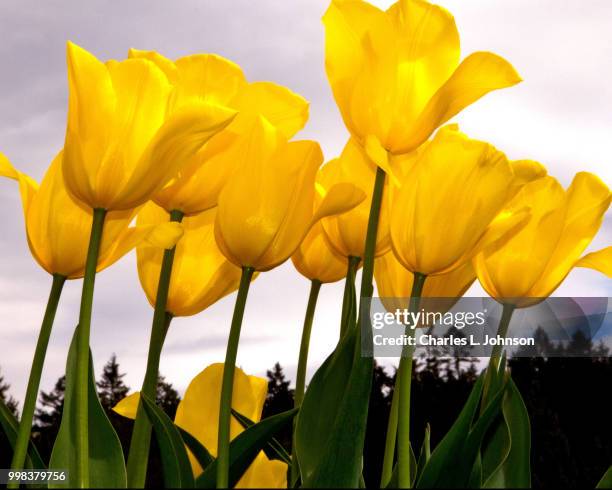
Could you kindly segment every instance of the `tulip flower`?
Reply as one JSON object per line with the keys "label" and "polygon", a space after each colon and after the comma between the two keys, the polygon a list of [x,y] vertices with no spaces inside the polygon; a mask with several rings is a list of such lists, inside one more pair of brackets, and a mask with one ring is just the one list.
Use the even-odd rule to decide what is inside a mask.
{"label": "tulip flower", "polygon": [[323,230],[321,222],[318,222],[313,226],[291,258],[294,265],[298,272],[311,281],[317,281],[321,283],[332,283],[338,281],[346,276],[347,268],[347,259],[336,252],[331,246]]}
{"label": "tulip flower", "polygon": [[314,208],[316,172],[323,158],[318,144],[312,141],[302,141],[288,142],[281,132],[261,116],[257,116],[248,136],[242,143],[234,148],[232,154],[238,163],[234,173],[220,194],[215,226],[215,236],[222,252],[234,265],[259,271],[267,271],[281,264],[293,254],[313,224],[324,217],[340,213],[352,208],[363,199],[363,193],[353,185],[346,183],[338,184],[328,191],[318,207]]}
{"label": "tulip flower", "polygon": [[323,158],[319,145],[312,141],[287,142],[286,137],[263,117],[257,115],[249,125],[249,133],[240,144],[233,147],[231,153],[237,162],[234,172],[220,194],[215,225],[215,236],[220,249],[229,261],[242,268],[242,276],[231,325],[226,356],[219,425],[219,462],[217,487],[227,487],[229,456],[229,426],[232,382],[241,325],[250,281],[254,271],[267,271],[281,264],[293,254],[311,227],[323,217],[345,211],[359,203],[364,195],[354,186],[346,183],[336,185],[326,193],[319,206],[315,207],[315,176]]}
{"label": "tulip flower", "polygon": [[[63,155],[61,151],[54,159],[39,186],[31,177],[15,169],[6,157],[0,153],[0,176],[11,178],[18,182],[22,200],[27,241],[32,255],[40,266],[54,277],[32,364],[11,468],[18,470],[23,468],[41,376],[50,335],[65,280],[82,278],[85,270],[87,244],[93,219],[93,212],[84,208],[72,198],[65,187],[61,169]],[[98,272],[110,266],[138,244],[146,241],[153,250],[157,247],[171,247],[183,232],[177,223],[169,224],[128,227],[136,211],[130,210],[109,213],[106,232],[100,245],[100,256],[97,266]]]}
{"label": "tulip flower", "polygon": [[132,59],[102,63],[87,51],[69,42],[67,52],[69,88],[68,119],[63,167],[67,187],[71,194],[91,208],[111,210],[128,210],[143,204],[172,179],[208,139],[228,125],[236,112],[218,104],[194,100],[190,103],[176,106],[167,103],[173,89],[163,71],[147,59]]}
{"label": "tulip flower", "polygon": [[[87,249],[93,216],[92,211],[84,208],[70,196],[65,187],[61,171],[62,151],[54,159],[39,186],[32,178],[14,168],[4,155],[0,154],[0,176],[7,177],[18,181],[22,200],[27,240],[32,255],[39,265],[50,274],[68,279],[78,279],[84,276]],[[140,243],[148,243],[153,250],[172,246],[182,234],[182,229],[177,223],[151,224],[146,226],[128,227],[137,210],[110,212],[100,247],[100,255],[97,267],[98,272],[110,266]]]}
{"label": "tulip flower", "polygon": [[[216,210],[212,209],[193,217],[187,217],[182,222],[184,234],[176,246],[166,308],[167,312],[172,316],[188,316],[195,315],[238,288],[241,272],[239,268],[227,261],[217,247],[214,236],[214,222]],[[155,307],[156,297],[163,253],[161,249],[143,244],[137,248],[139,278],[150,304]],[[137,219],[138,225],[153,225],[168,222],[168,213],[157,205],[149,202],[139,213]]]}
{"label": "tulip flower", "polygon": [[398,154],[410,152],[426,141],[436,128],[491,91],[512,86],[522,81],[512,65],[502,58],[490,52],[475,52],[459,63],[460,54],[459,35],[452,15],[443,8],[421,0],[400,0],[384,11],[362,0],[333,0],[323,19],[326,32],[325,56],[328,79],[345,124],[351,135],[367,148],[371,157],[389,173],[390,169],[385,153]]}
{"label": "tulip flower", "polygon": [[[196,438],[213,456],[217,456],[217,423],[219,412],[219,403],[224,364],[216,363],[207,367],[192,380],[178,406],[175,418],[175,424]],[[246,374],[237,367],[233,386],[234,398],[232,402],[233,409],[254,422],[259,422],[267,392],[267,380]],[[269,460],[262,450],[237,483],[236,488],[287,488],[287,464],[277,460]],[[134,419],[139,405],[139,392],[130,395],[118,403],[113,410],[123,416]],[[231,440],[245,430],[238,421],[232,418],[230,427]],[[195,478],[202,474],[202,469],[194,456],[188,452]]]}
{"label": "tulip flower", "polygon": [[609,276],[612,272],[612,263],[601,259],[610,255],[609,248],[580,257],[599,229],[604,215],[610,204],[611,196],[609,188],[595,175],[585,172],[581,172],[576,175],[566,192],[557,180],[549,176],[526,184],[506,208],[506,212],[512,212],[518,208],[527,207],[531,208],[531,216],[526,226],[513,236],[501,248],[485,247],[474,257],[474,266],[481,284],[488,294],[503,304],[508,304],[518,307],[526,307],[536,304],[551,295],[575,266],[596,268]]}
{"label": "tulip flower", "polygon": [[164,71],[173,87],[169,102],[171,109],[187,105],[199,100],[219,104],[238,111],[238,115],[229,126],[217,134],[197,153],[191,157],[189,161],[165,187],[155,194],[153,200],[169,212],[179,210],[188,216],[204,211],[216,205],[219,193],[233,169],[235,162],[227,157],[227,149],[236,144],[248,129],[249,116],[261,114],[289,139],[303,127],[308,118],[308,102],[300,96],[281,86],[268,82],[248,82],[239,66],[223,57],[211,54],[198,54],[180,58],[174,62],[153,51],[144,51],[132,49],[129,54],[130,58],[147,59],[153,62]]}
{"label": "tulip flower", "polygon": [[508,233],[524,222],[527,214],[521,209],[498,216],[515,189],[516,182],[512,167],[505,155],[489,144],[468,138],[453,127],[446,127],[439,131],[417,161],[407,172],[395,197],[390,215],[390,232],[392,245],[395,255],[405,268],[414,273],[429,276],[450,272],[469,261],[486,243],[499,244]]}
{"label": "tulip flower", "polygon": [[[339,254],[345,257],[356,257],[363,259],[364,255],[370,204],[376,171],[376,167],[371,161],[356,140],[351,137],[346,144],[340,157],[329,162],[323,166],[319,173],[318,182],[324,189],[329,189],[335,184],[341,182],[351,182],[365,193],[368,198],[364,200],[357,206],[348,212],[325,218],[321,221],[323,228],[330,243]],[[381,256],[390,250],[390,240],[386,206],[387,202],[383,201],[375,252],[375,256]]]}

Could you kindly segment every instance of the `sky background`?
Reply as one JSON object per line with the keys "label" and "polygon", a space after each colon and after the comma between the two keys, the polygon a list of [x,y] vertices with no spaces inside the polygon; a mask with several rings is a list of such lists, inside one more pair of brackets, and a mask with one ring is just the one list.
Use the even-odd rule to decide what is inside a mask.
{"label": "sky background", "polygon": [[[63,142],[67,101],[65,42],[70,39],[102,59],[126,57],[128,48],[155,49],[171,58],[198,52],[215,52],[240,64],[249,80],[269,80],[285,85],[306,97],[311,103],[309,124],[297,137],[319,140],[327,159],[337,156],[348,138],[327,83],[324,70],[324,36],[321,18],[328,0],[185,0],[174,2],[155,0],[109,1],[3,0],[0,4],[0,66],[0,148],[18,168],[39,180]],[[529,158],[542,162],[566,186],[576,171],[585,170],[598,174],[609,186],[612,182],[612,53],[611,0],[568,1],[564,0],[448,0],[439,2],[454,13],[461,37],[462,57],[476,50],[494,51],[511,61],[525,80],[520,86],[490,94],[455,119],[470,137],[491,141],[512,159]],[[0,372],[12,385],[11,394],[21,401],[52,278],[33,261],[26,244],[18,189],[14,181],[0,180],[0,216],[3,226],[0,243]],[[289,263],[260,276],[251,286],[237,362],[247,373],[263,375],[278,360],[293,381],[309,284]],[[137,390],[144,374],[152,312],[138,281],[134,252],[97,277],[91,342],[97,375],[112,353],[116,353],[129,386]],[[235,293],[195,317],[174,319],[161,360],[161,372],[182,392],[197,373],[212,362],[223,361]],[[41,389],[48,390],[64,372],[67,349],[78,314],[81,281],[69,281],[64,290],[49,347]],[[313,331],[309,367],[310,375],[334,347],[338,335],[342,284],[323,285]],[[563,296],[612,296],[611,282],[594,271],[582,269],[574,270],[556,294]],[[609,215],[589,251],[611,244],[612,222]],[[380,0],[373,3],[385,8],[392,2]],[[481,289],[475,284],[469,294],[481,294]]]}

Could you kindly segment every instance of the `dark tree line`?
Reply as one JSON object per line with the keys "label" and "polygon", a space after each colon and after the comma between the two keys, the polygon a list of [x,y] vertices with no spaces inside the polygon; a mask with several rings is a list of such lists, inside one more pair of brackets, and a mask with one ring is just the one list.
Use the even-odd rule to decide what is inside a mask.
{"label": "dark tree line", "polygon": [[[555,347],[557,356],[583,354],[588,357],[517,357],[509,361],[512,376],[522,395],[530,415],[532,435],[532,486],[538,488],[558,487],[563,488],[594,487],[612,461],[612,399],[608,395],[612,376],[612,359],[605,348],[593,345],[578,333],[569,345]],[[478,359],[466,358],[423,358],[414,360],[411,425],[412,440],[416,448],[420,447],[426,425],[430,424],[432,445],[437,444],[451,426],[466,400],[479,372]],[[394,387],[395,375],[377,364],[374,371],[365,447],[364,474],[368,487],[376,487],[379,483],[389,411]],[[44,459],[48,459],[61,419],[65,384],[62,376],[50,392],[41,392],[39,408],[36,413],[33,436]],[[119,435],[126,455],[133,423],[110,409],[129,392],[114,355],[107,363],[97,384],[101,402]],[[277,363],[268,373],[268,393],[263,412],[263,418],[290,409],[293,405],[293,392],[281,366]],[[175,389],[160,375],[156,402],[173,418],[180,399]],[[153,439],[147,486],[158,486],[162,479],[158,451]],[[8,393],[9,386],[0,375],[0,397],[16,413],[17,403]],[[0,468],[10,466],[10,450],[0,434]],[[289,451],[291,444],[291,428],[287,429],[277,437]]]}

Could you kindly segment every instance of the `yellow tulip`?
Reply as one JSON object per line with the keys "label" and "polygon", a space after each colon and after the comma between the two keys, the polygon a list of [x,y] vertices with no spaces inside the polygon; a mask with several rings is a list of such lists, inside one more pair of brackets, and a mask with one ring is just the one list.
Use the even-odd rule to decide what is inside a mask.
{"label": "yellow tulip", "polygon": [[320,221],[313,226],[291,258],[294,265],[298,272],[308,279],[322,283],[332,283],[338,281],[346,276],[347,272],[348,262],[346,258],[338,255],[330,245],[324,233],[321,223]]}
{"label": "yellow tulip", "polygon": [[385,12],[361,0],[333,0],[323,19],[326,32],[326,70],[332,90],[346,126],[354,137],[367,148],[374,161],[388,171],[385,153],[400,154],[416,149],[442,124],[490,91],[512,86],[521,81],[512,65],[497,55],[486,52],[475,52],[459,63],[460,52],[458,32],[452,15],[445,9],[422,0],[399,0]]}
{"label": "yellow tulip", "polygon": [[[329,162],[319,171],[318,184],[324,189],[329,189],[339,182],[351,182],[361,190],[367,198],[350,211],[323,219],[321,223],[330,243],[339,254],[345,257],[358,257],[363,259],[365,251],[365,243],[376,168],[359,144],[352,137],[346,144],[340,157]],[[389,226],[387,216],[387,201],[383,200],[378,229],[375,255],[380,256],[390,250]]]}
{"label": "yellow tulip", "polygon": [[395,195],[390,214],[390,232],[393,249],[397,258],[409,271],[429,276],[449,272],[470,260],[481,247],[488,243],[499,244],[517,227],[525,221],[527,213],[522,210],[497,216],[514,191],[516,182],[512,168],[505,155],[489,144],[468,138],[453,127],[447,127],[440,130],[408,171]]}
{"label": "yellow tulip", "polygon": [[[385,255],[376,259],[374,273],[378,294],[384,306],[388,311],[393,312],[399,309],[409,309],[409,301],[412,291],[414,276],[411,272],[405,269],[391,251]],[[471,263],[467,262],[453,271],[428,278],[424,284],[420,306],[429,311],[448,311],[469,288],[476,278],[476,274]],[[442,301],[437,298],[449,298],[449,301]],[[435,298],[428,302],[427,298]]]}
{"label": "yellow tulip", "polygon": [[250,267],[258,271],[266,271],[279,265],[290,257],[298,247],[312,225],[323,217],[343,212],[359,203],[363,198],[362,193],[352,184],[342,183],[331,188],[315,210],[315,176],[323,158],[319,145],[312,141],[302,141],[288,142],[284,135],[263,117],[256,116],[246,137],[241,139],[240,144],[232,147],[231,154],[237,163],[235,170],[220,194],[215,225],[215,234],[220,250],[234,264],[241,267]]}
{"label": "yellow tulip", "polygon": [[[196,376],[189,385],[178,407],[175,418],[175,423],[196,438],[214,457],[217,453],[217,437],[221,386],[224,366],[221,362],[209,366]],[[232,408],[254,422],[259,422],[267,392],[267,381],[262,378],[245,374],[240,368],[236,368],[234,380]],[[237,484],[236,488],[286,488],[287,464],[277,460],[269,460],[262,450]],[[113,410],[123,416],[135,419],[139,401],[139,393],[134,393],[118,403]],[[233,439],[244,430],[240,423],[232,417],[229,436]],[[196,459],[189,453],[190,460],[196,477],[202,473],[202,469]]]}
{"label": "yellow tulip", "polygon": [[611,196],[609,188],[595,175],[581,171],[575,177],[567,191],[552,177],[546,177],[526,184],[508,205],[506,211],[511,213],[526,206],[531,208],[531,216],[526,226],[513,236],[501,248],[485,247],[476,256],[473,262],[480,282],[488,294],[503,303],[523,307],[535,304],[549,296],[560,284],[574,267],[590,267],[612,276],[612,247],[580,257],[595,235],[610,204]]}
{"label": "yellow tulip", "polygon": [[163,71],[150,61],[143,59],[132,59],[102,63],[91,54],[72,43],[68,43],[67,52],[69,91],[68,119],[63,162],[63,173],[69,193],[90,207],[111,210],[128,210],[143,204],[172,179],[209,138],[229,124],[235,115],[235,111],[216,104],[198,101],[176,107],[168,104],[172,87]]}
{"label": "yellow tulip", "polygon": [[[93,217],[92,212],[73,200],[65,188],[61,170],[62,160],[62,151],[54,159],[39,186],[32,178],[16,170],[4,156],[0,153],[0,175],[18,181],[22,200],[27,240],[32,255],[42,268],[51,274],[56,274],[72,279],[83,277]],[[138,244],[144,241],[155,247],[171,248],[182,235],[182,227],[176,223],[167,223],[160,226],[148,226],[128,227],[136,211],[109,212],[101,245],[97,270],[101,271],[114,263]]]}
{"label": "yellow tulip", "polygon": [[154,196],[153,200],[167,211],[180,210],[186,215],[192,215],[206,210],[216,205],[219,193],[233,169],[234,162],[227,158],[227,151],[232,145],[237,144],[244,133],[248,131],[249,115],[261,114],[289,139],[303,127],[308,118],[308,102],[300,96],[281,86],[268,82],[248,82],[239,66],[229,60],[213,54],[199,54],[180,58],[174,62],[153,51],[130,50],[130,58],[149,59],[165,72],[173,87],[170,103],[171,109],[198,101],[224,105],[239,112],[229,126],[214,136],[179,172],[174,179]]}
{"label": "yellow tulip", "polygon": [[[187,217],[182,222],[184,234],[176,246],[167,300],[166,311],[175,316],[188,316],[196,314],[238,288],[241,273],[240,269],[226,260],[217,247],[214,236],[214,222],[216,210],[212,209],[193,217]],[[142,244],[137,249],[139,279],[150,303],[154,308],[156,299],[162,261],[163,251],[157,248]],[[138,225],[154,225],[169,222],[169,213],[150,201],[139,213],[137,219]]]}

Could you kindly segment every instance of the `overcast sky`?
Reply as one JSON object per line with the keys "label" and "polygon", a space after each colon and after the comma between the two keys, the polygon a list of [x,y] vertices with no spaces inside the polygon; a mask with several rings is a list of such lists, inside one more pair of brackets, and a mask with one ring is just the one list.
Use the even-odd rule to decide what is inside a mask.
{"label": "overcast sky", "polygon": [[[70,39],[102,59],[126,57],[128,47],[157,50],[171,58],[198,52],[214,52],[240,63],[249,80],[269,80],[286,85],[311,101],[311,120],[298,137],[318,139],[328,159],[338,155],[347,137],[327,84],[324,71],[322,15],[328,0],[141,0],[128,2],[65,0],[3,0],[0,4],[0,64],[0,148],[18,168],[38,179],[63,143],[67,97],[64,44]],[[462,57],[476,50],[490,50],[502,55],[513,63],[525,81],[519,86],[489,95],[462,113],[456,120],[470,136],[490,141],[514,159],[529,158],[540,161],[567,186],[576,171],[587,170],[598,174],[609,186],[612,182],[612,29],[612,1],[606,0],[567,1],[563,0],[448,0],[439,2],[454,12],[462,40]],[[0,370],[12,386],[11,393],[22,401],[34,347],[52,279],[33,262],[26,244],[17,185],[3,179],[0,183],[0,206],[3,231],[0,235]],[[309,284],[288,263],[259,277],[251,286],[237,362],[250,374],[262,374],[278,360],[293,380]],[[97,278],[91,341],[97,374],[112,352],[116,352],[129,386],[138,389],[144,373],[152,312],[137,281],[135,254],[131,254]],[[175,320],[169,331],[160,370],[181,391],[206,365],[223,360],[234,298],[234,294],[193,318]],[[64,290],[49,349],[41,388],[48,390],[64,371],[66,351],[78,314],[80,282],[70,281]],[[342,284],[323,286],[312,338],[310,372],[326,357],[337,340]],[[611,281],[588,269],[573,271],[557,295],[611,296]],[[608,216],[591,250],[610,244],[612,221]],[[373,3],[386,7],[392,2],[381,0]]]}

